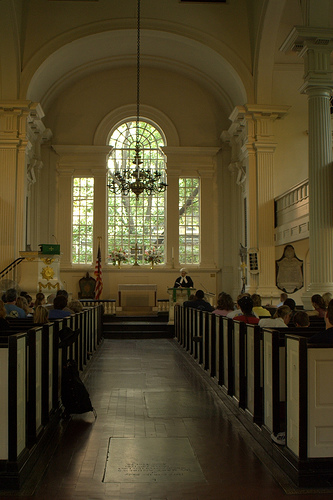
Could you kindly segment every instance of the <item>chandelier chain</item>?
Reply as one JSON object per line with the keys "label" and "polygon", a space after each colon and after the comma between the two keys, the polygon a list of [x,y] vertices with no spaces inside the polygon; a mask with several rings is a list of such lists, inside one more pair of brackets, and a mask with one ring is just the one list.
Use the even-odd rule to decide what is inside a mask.
{"label": "chandelier chain", "polygon": [[137,106],[136,129],[136,144],[138,148],[139,146],[139,130],[140,108],[140,0],[138,0],[137,5]]}
{"label": "chandelier chain", "polygon": [[140,145],[140,130],[139,126],[140,118],[140,22],[141,18],[140,7],[141,0],[137,0],[137,103],[136,110],[137,114],[136,119],[136,138],[135,154],[133,160],[129,163],[117,165],[113,173],[110,172],[108,187],[115,194],[120,193],[125,197],[131,192],[135,194],[137,199],[144,192],[149,196],[159,193],[164,193],[167,187],[165,175],[165,169],[163,165],[160,169],[157,159],[152,158],[149,164],[145,155],[144,147]]}

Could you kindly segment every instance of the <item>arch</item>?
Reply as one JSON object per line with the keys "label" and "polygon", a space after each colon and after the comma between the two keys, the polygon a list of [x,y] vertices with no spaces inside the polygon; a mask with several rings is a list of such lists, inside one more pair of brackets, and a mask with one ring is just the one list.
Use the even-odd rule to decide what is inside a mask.
{"label": "arch", "polygon": [[[135,105],[127,105],[116,109],[106,115],[97,127],[94,137],[93,142],[94,145],[103,145],[108,144],[112,129],[120,122],[125,119],[132,116],[136,116],[136,109]],[[145,105],[140,105],[140,116],[142,120],[148,119],[157,124],[163,131],[166,137],[167,144],[170,146],[179,146],[179,136],[175,127],[169,117],[156,108]]]}
{"label": "arch", "polygon": [[[153,29],[142,29],[141,49],[142,53],[142,63],[158,69],[168,67],[177,72],[183,73],[201,84],[218,97],[226,109],[226,113],[230,114],[234,106],[247,102],[252,96],[252,76],[244,63],[232,49],[222,42],[210,39],[208,35],[197,34],[197,39],[193,38],[193,31],[186,32],[183,25],[181,31],[179,27],[172,32]],[[135,29],[112,29],[114,30],[87,34],[69,41],[62,36],[43,47],[31,59],[22,72],[21,96],[41,103],[46,111],[49,104],[65,87],[86,74],[129,64],[135,64],[136,33]],[[72,34],[78,36],[78,32]]]}
{"label": "arch", "polygon": [[268,0],[264,8],[256,42],[256,49],[254,61],[254,65],[256,78],[255,98],[257,104],[271,104],[272,92],[273,75],[277,36],[280,28],[280,22],[285,8],[286,0],[281,0],[277,2],[274,0]]}

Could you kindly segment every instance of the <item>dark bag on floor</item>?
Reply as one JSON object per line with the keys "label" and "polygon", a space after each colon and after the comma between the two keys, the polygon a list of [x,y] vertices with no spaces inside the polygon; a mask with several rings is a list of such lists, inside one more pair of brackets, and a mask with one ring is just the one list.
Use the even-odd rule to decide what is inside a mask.
{"label": "dark bag on floor", "polygon": [[90,400],[89,394],[79,376],[79,373],[76,362],[72,360],[68,360],[66,364],[63,368],[62,376],[61,393],[62,401],[66,414],[79,414],[92,411],[95,413]]}

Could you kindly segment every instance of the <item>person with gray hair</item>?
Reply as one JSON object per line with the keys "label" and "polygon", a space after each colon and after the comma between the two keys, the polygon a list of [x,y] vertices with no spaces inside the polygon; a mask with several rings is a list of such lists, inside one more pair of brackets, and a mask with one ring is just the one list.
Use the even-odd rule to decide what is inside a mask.
{"label": "person with gray hair", "polygon": [[289,306],[285,305],[278,307],[275,313],[273,318],[268,318],[260,319],[259,324],[260,327],[275,328],[287,328],[290,321],[292,312]]}
{"label": "person with gray hair", "polygon": [[7,314],[7,316],[17,318],[26,318],[26,314],[24,310],[16,305],[17,295],[17,291],[13,288],[6,291],[6,300],[5,307]]}
{"label": "person with gray hair", "polygon": [[193,288],[193,282],[190,276],[187,275],[187,269],[183,268],[180,269],[181,275],[175,280],[174,287],[175,288],[180,288],[178,287],[187,288]]}

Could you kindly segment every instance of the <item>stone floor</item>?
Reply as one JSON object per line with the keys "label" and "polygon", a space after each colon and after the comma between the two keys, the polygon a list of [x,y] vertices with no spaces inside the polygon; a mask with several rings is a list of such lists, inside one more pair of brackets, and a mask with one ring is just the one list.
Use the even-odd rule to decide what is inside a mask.
{"label": "stone floor", "polygon": [[84,381],[98,415],[96,421],[92,413],[73,416],[69,421],[63,422],[58,438],[59,444],[40,482],[33,473],[19,492],[0,492],[0,499],[69,500],[104,500],[108,499],[131,500],[204,500],[234,499],[277,500],[292,495],[292,499],[308,500],[333,498],[331,490],[314,491],[297,489],[289,480],[269,459],[226,405],[195,364],[173,339],[105,340],[94,357],[85,375]]}

